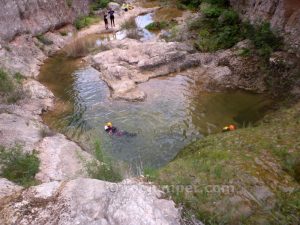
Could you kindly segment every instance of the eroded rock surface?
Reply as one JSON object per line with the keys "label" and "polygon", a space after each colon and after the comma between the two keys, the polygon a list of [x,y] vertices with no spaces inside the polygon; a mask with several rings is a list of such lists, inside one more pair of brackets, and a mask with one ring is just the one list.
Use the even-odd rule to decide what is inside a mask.
{"label": "eroded rock surface", "polygon": [[145,93],[137,89],[136,84],[141,82],[145,82],[151,78],[165,75],[182,70],[188,67],[200,63],[195,59],[194,59],[188,54],[194,50],[183,43],[149,42],[144,42],[144,43],[131,39],[127,39],[120,41],[112,42],[112,50],[102,52],[92,57],[92,65],[101,72],[101,77],[113,91],[112,97],[116,99],[137,100],[143,100],[145,97]]}
{"label": "eroded rock surface", "polygon": [[91,179],[78,179],[67,182],[55,182],[47,183],[27,189],[7,203],[0,202],[1,203],[0,223],[4,225],[9,224],[18,224],[22,225],[33,224],[52,224],[71,225],[75,224],[114,225],[179,225],[179,214],[172,201],[168,200],[162,198],[162,192],[152,185],[148,185],[132,179],[117,184]]}
{"label": "eroded rock surface", "polygon": [[8,180],[4,178],[0,178],[0,199],[7,196],[11,195],[16,192],[22,190],[22,187],[13,183]]}
{"label": "eroded rock surface", "polygon": [[87,177],[88,175],[85,170],[84,163],[85,163],[92,158],[89,154],[85,152],[75,143],[66,139],[62,134],[57,134],[49,137],[45,137],[36,147],[36,149],[39,153],[38,156],[41,162],[40,167],[40,171],[36,175],[36,179],[44,183],[46,182],[66,180],[72,179],[78,177]]}
{"label": "eroded rock surface", "polygon": [[246,20],[249,20],[254,23],[259,22],[266,21],[270,23],[274,30],[280,31],[282,35],[284,35],[287,44],[291,45],[291,50],[300,54],[300,1],[296,0],[243,0],[245,1],[237,0],[230,0],[232,7],[239,12],[242,17]]}
{"label": "eroded rock surface", "polygon": [[60,0],[33,0],[29,1],[15,0],[2,0],[0,3],[0,39],[10,41],[16,36],[22,34],[29,33],[32,35],[37,35],[42,34],[52,29],[58,28],[69,23],[72,23],[75,19],[77,17],[81,15],[87,15],[89,12],[89,0],[74,0],[70,1]]}
{"label": "eroded rock surface", "polygon": [[249,44],[248,41],[241,42],[231,49],[214,53],[195,53],[193,49],[182,43],[176,42],[168,42],[161,41],[141,42],[130,39],[125,39],[121,41],[114,41],[110,43],[111,50],[101,52],[92,57],[87,57],[86,60],[91,62],[94,67],[100,71],[101,77],[108,85],[112,90],[112,98],[117,99],[123,99],[131,101],[144,100],[146,96],[144,92],[138,88],[137,84],[148,81],[151,78],[173,74],[179,74],[190,76],[200,81],[203,85],[203,89],[216,90],[228,88],[233,89],[240,88],[257,92],[265,92],[266,88],[263,75],[259,66],[258,59],[253,58],[241,57],[238,52],[245,46]]}

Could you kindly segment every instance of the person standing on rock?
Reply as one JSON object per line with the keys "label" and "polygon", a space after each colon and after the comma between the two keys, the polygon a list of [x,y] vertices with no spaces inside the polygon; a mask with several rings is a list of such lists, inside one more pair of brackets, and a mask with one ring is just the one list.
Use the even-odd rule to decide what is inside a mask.
{"label": "person standing on rock", "polygon": [[111,27],[115,27],[114,16],[114,11],[111,9],[109,9],[108,14],[110,15]]}
{"label": "person standing on rock", "polygon": [[105,11],[104,16],[105,29],[107,30],[108,28],[108,21],[107,17],[108,15]]}

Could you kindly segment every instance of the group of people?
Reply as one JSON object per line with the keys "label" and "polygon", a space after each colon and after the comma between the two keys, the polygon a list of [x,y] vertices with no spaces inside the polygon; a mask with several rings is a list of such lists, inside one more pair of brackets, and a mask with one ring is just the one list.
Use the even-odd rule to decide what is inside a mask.
{"label": "group of people", "polygon": [[109,8],[108,12],[106,12],[104,13],[104,17],[105,29],[109,29],[108,26],[108,18],[107,18],[109,14],[110,24],[111,22],[111,27],[115,27],[114,16],[114,12],[115,14],[114,10],[110,9]]}
{"label": "group of people", "polygon": [[[108,16],[109,16],[111,27],[115,27],[115,24],[114,19],[115,19],[114,15],[115,11],[113,9],[109,8],[107,12],[104,13],[104,17],[103,20],[104,18],[105,28],[106,30],[110,28],[109,27]],[[127,4],[124,3],[121,8],[126,12],[129,10],[131,10],[135,7],[131,6],[133,5]]]}

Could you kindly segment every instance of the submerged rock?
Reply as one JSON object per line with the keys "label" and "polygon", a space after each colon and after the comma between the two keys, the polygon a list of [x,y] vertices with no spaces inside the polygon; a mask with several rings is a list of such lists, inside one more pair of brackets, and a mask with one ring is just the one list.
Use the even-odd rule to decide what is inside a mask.
{"label": "submerged rock", "polygon": [[32,225],[39,224],[52,224],[71,225],[75,224],[114,225],[179,225],[180,215],[173,202],[162,198],[163,193],[154,186],[145,184],[133,179],[124,181],[118,184],[90,179],[78,179],[67,182],[57,182],[45,183],[41,185],[27,189],[14,198],[9,203],[5,203],[0,199],[1,206],[0,211],[0,224],[7,224]]}

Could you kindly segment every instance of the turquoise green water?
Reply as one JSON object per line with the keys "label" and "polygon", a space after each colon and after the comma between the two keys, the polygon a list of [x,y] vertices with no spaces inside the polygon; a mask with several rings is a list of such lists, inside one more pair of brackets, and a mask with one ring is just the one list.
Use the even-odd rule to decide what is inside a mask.
{"label": "turquoise green water", "polygon": [[[109,90],[104,82],[100,78],[98,71],[81,63],[79,59],[70,59],[62,55],[57,55],[46,62],[41,71],[40,81],[53,91],[58,100],[54,111],[44,115],[44,121],[52,128],[84,144],[92,143],[96,139],[100,139],[105,151],[115,159],[121,160],[129,163],[134,167],[144,166],[158,167],[166,164],[185,146],[193,141],[211,133],[220,132],[223,126],[232,123],[242,126],[256,121],[263,116],[270,103],[266,96],[239,91],[224,93],[212,93],[202,92],[195,80],[179,75],[165,78],[153,79],[146,83],[141,84],[138,86],[146,92],[148,96],[145,102],[134,102],[114,101],[109,98]],[[137,133],[137,137],[111,137],[104,131],[103,126],[106,121],[112,121],[119,129]]]}
{"label": "turquoise green water", "polygon": [[[148,94],[145,102],[128,102],[111,100],[109,90],[105,83],[101,80],[99,72],[92,68],[83,64],[81,59],[72,59],[61,53],[47,60],[43,66],[39,77],[40,81],[50,89],[58,99],[54,111],[46,113],[43,119],[51,128],[66,135],[84,145],[91,145],[97,138],[101,141],[104,151],[115,159],[127,162],[134,170],[141,167],[159,167],[164,165],[174,158],[180,149],[195,140],[212,133],[221,132],[223,126],[233,123],[240,127],[256,121],[263,116],[271,102],[266,96],[240,91],[221,93],[202,92],[197,81],[182,75],[163,78],[153,79],[138,86]],[[115,34],[101,35],[92,35],[82,40],[87,42],[86,46],[94,51],[105,41],[125,38],[126,34],[122,31]],[[121,130],[137,133],[137,137],[119,137],[109,136],[104,130],[104,124],[110,121]],[[152,21],[152,14],[147,14],[136,18],[136,22],[142,33],[142,40],[146,41],[153,38],[153,34],[143,28]],[[70,50],[75,48],[71,46]]]}

